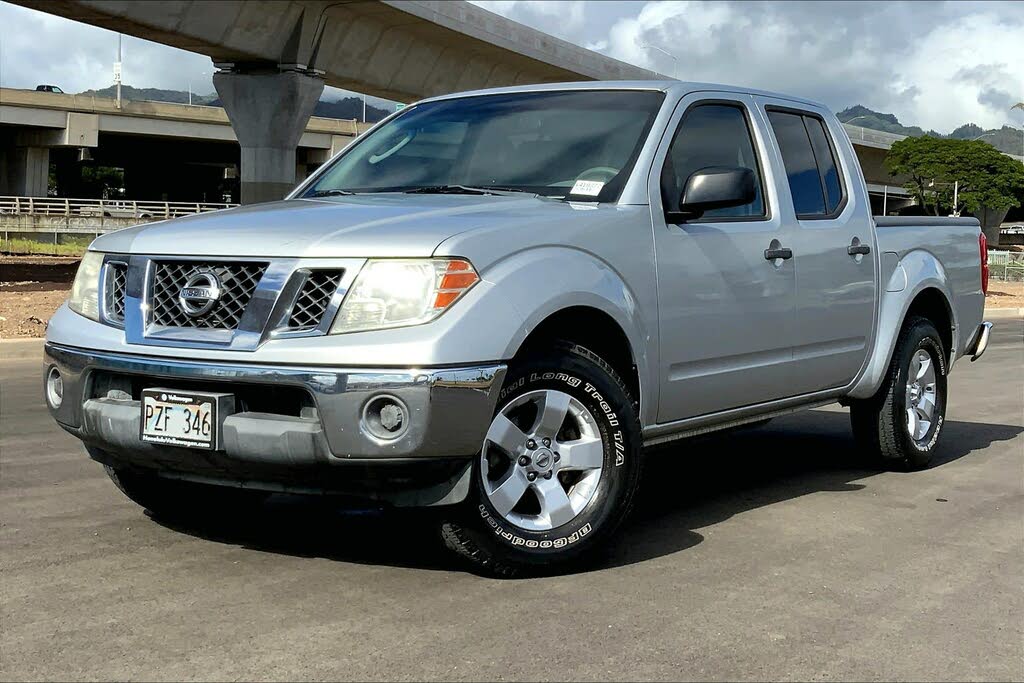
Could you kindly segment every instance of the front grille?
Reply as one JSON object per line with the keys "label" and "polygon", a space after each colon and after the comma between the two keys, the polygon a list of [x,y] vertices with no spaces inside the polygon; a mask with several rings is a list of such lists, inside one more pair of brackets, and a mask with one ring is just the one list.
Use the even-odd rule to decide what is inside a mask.
{"label": "front grille", "polygon": [[125,299],[128,268],[127,263],[111,262],[106,265],[106,281],[104,285],[104,305],[106,319],[113,323],[123,325],[125,316]]}
{"label": "front grille", "polygon": [[[259,282],[267,268],[267,263],[248,262],[167,261],[154,262],[153,280],[151,297],[152,319],[153,324],[169,327],[198,328],[233,330],[237,328]],[[187,314],[179,302],[179,294],[190,278],[198,273],[212,273],[220,283],[220,295],[212,309],[202,315],[193,317]]]}
{"label": "front grille", "polygon": [[325,314],[338,287],[344,271],[337,269],[314,270],[309,273],[290,313],[287,328],[293,331],[316,329],[321,323]]}

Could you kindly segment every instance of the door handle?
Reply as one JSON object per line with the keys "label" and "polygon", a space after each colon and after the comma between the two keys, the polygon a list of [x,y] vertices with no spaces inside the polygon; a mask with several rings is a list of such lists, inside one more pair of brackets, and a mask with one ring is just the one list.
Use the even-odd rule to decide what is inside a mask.
{"label": "door handle", "polygon": [[850,256],[865,255],[870,254],[871,250],[869,245],[863,244],[852,244],[848,247],[847,251]]}
{"label": "door handle", "polygon": [[792,249],[779,247],[780,248],[769,248],[764,251],[764,257],[766,260],[773,261],[777,259],[787,260],[793,257]]}

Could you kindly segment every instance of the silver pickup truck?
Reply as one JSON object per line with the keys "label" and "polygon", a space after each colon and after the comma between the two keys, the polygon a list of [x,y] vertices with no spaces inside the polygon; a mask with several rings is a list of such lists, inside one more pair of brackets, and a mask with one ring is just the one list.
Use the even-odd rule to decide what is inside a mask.
{"label": "silver pickup truck", "polygon": [[236,510],[273,491],[352,496],[397,506],[441,506],[441,536],[450,547],[500,575],[577,561],[605,543],[628,513],[640,480],[643,447],[831,403],[847,405],[864,452],[894,467],[926,467],[943,432],[948,373],[959,359],[984,353],[991,325],[982,321],[987,274],[985,240],[975,219],[875,218],[851,142],[835,117],[820,104],[772,93],[672,81],[551,84],[462,93],[419,102],[375,126],[281,201],[146,225],[99,237],[83,259],[69,300],[50,321],[45,349],[45,396],[56,422],[78,438],[128,497],[161,516]]}

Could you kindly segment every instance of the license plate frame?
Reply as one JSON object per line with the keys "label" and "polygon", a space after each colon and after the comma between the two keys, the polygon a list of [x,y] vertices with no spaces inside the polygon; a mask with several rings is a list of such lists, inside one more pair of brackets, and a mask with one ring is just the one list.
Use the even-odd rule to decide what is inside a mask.
{"label": "license plate frame", "polygon": [[[234,411],[234,396],[230,394],[165,388],[149,388],[141,391],[139,437],[141,441],[155,445],[208,450],[220,450],[223,420]],[[188,419],[189,425],[183,425]],[[204,428],[210,430],[207,435]]]}

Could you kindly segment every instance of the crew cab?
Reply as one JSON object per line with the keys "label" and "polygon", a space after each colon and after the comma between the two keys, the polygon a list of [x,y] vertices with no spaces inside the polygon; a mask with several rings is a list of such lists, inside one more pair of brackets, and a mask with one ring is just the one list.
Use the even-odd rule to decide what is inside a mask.
{"label": "crew cab", "polygon": [[849,406],[855,433],[866,455],[897,468],[927,467],[941,437],[947,402],[947,375],[955,365],[984,354],[991,325],[982,320],[987,274],[985,239],[975,219],[875,218],[852,144],[834,114],[815,102],[767,92],[673,81],[546,84],[456,94],[418,102],[382,121],[279,201],[148,224],[98,237],[82,261],[69,299],[49,323],[45,348],[45,395],[54,419],[79,439],[127,496],[160,516],[237,510],[272,492],[354,496],[387,505],[439,507],[442,537],[450,547],[498,575],[577,562],[605,544],[629,512],[640,480],[644,447],[836,402]]}

